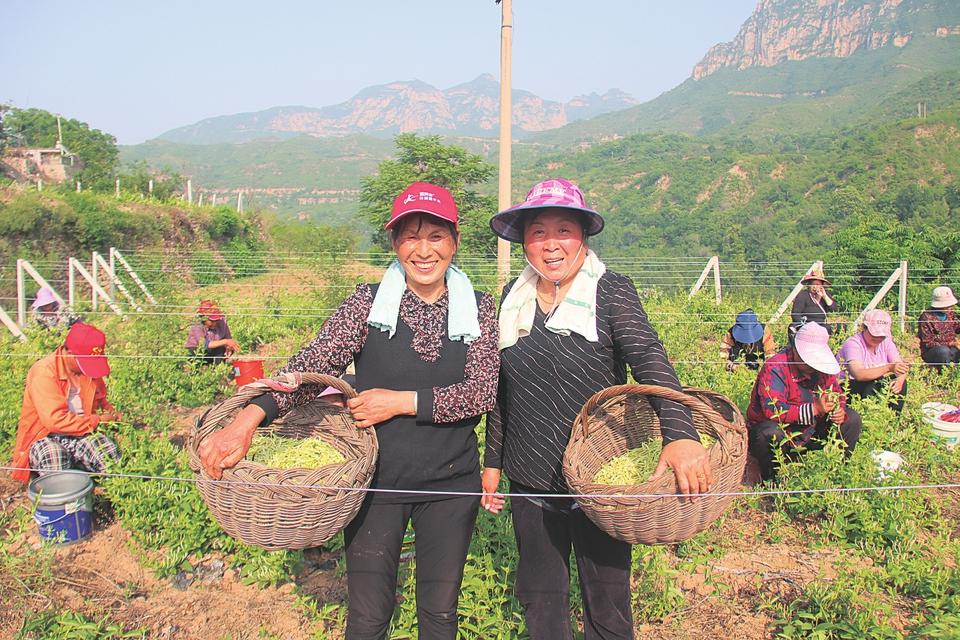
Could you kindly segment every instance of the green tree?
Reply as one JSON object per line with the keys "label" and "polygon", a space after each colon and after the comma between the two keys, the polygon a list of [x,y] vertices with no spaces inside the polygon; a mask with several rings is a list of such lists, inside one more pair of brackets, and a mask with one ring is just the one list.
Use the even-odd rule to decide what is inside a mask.
{"label": "green tree", "polygon": [[9,133],[4,121],[5,116],[10,112],[10,106],[0,103],[0,155],[1,157],[6,147],[9,143]]}
{"label": "green tree", "polygon": [[183,176],[167,168],[157,172],[152,172],[145,161],[140,160],[125,164],[122,171],[119,175],[123,191],[134,191],[144,195],[150,194],[149,182],[153,179],[153,186],[152,197],[163,200],[173,197],[185,182]]}
{"label": "green tree", "polygon": [[[91,129],[88,124],[78,120],[61,118],[63,145],[83,162],[83,167],[78,176],[85,186],[92,188],[108,188],[112,182],[118,163],[118,151],[115,137],[96,129]],[[14,136],[26,146],[51,148],[56,144],[58,138],[57,119],[55,115],[40,109],[13,109],[3,119],[3,127],[9,136]]]}
{"label": "green tree", "polygon": [[393,199],[412,182],[423,181],[442,186],[450,190],[457,204],[460,218],[461,251],[475,254],[494,252],[497,242],[487,222],[496,209],[496,198],[479,194],[470,187],[485,183],[494,175],[495,167],[480,156],[453,145],[444,145],[438,135],[424,136],[409,133],[396,136],[397,158],[380,163],[377,174],[363,178],[360,200],[360,211],[373,227],[373,243],[390,251],[389,238],[382,228],[389,218]]}

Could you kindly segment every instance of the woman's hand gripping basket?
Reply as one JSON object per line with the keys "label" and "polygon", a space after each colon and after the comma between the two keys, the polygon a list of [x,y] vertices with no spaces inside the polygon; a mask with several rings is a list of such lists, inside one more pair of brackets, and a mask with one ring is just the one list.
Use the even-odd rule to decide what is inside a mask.
{"label": "woman's hand gripping basket", "polygon": [[[683,393],[659,386],[633,384],[616,386],[598,392],[587,401],[574,423],[570,440],[564,455],[563,470],[568,485],[574,494],[611,497],[577,498],[577,503],[594,523],[612,537],[633,544],[659,544],[680,542],[697,534],[719,517],[733,497],[710,495],[738,492],[747,458],[747,435],[744,420],[738,408],[722,395],[707,390],[687,388]],[[613,486],[594,483],[594,478],[604,464],[651,439],[661,439],[659,419],[650,402],[650,398],[660,398],[677,402],[690,408],[697,431],[715,438],[715,442],[708,450],[714,481],[711,491],[693,501],[687,498],[654,496],[678,494],[674,473],[666,473],[657,480],[634,486]],[[626,497],[631,495],[646,495],[652,497]]]}
{"label": "woman's hand gripping basket", "polygon": [[[188,444],[190,465],[197,477],[200,492],[215,519],[229,535],[246,543],[268,549],[302,549],[321,545],[345,527],[357,513],[366,494],[362,489],[369,487],[376,463],[378,446],[374,428],[358,429],[348,410],[318,399],[295,409],[257,432],[297,439],[318,437],[342,453],[346,461],[313,469],[276,469],[245,459],[224,472],[221,480],[213,481],[203,468],[199,454],[200,445],[214,433],[230,423],[234,416],[252,399],[277,387],[293,389],[299,386],[281,375],[271,384],[256,382],[244,386],[232,397],[211,409],[197,421]],[[316,385],[318,395],[328,385],[342,391],[347,398],[357,397],[354,389],[341,379],[320,374],[304,373],[298,376],[299,385]]]}

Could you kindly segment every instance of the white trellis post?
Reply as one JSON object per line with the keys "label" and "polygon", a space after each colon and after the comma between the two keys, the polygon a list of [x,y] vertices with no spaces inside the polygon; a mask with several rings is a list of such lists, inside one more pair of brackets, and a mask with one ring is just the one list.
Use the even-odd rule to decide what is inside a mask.
{"label": "white trellis post", "polygon": [[101,269],[108,275],[110,282],[110,295],[115,297],[113,289],[115,287],[119,290],[134,308],[139,312],[143,311],[142,307],[138,304],[124,284],[117,278],[114,269],[115,263],[112,259],[110,264],[97,252],[93,252],[93,274],[95,279],[98,279],[98,273]]}
{"label": "white trellis post", "polygon": [[[783,302],[778,309],[770,319],[769,322],[771,324],[775,323],[783,314],[803,288],[803,275],[800,280],[794,287],[791,292]],[[823,261],[815,261],[808,270],[804,272],[804,276],[819,267],[822,271],[823,265]]]}
{"label": "white trellis post", "polygon": [[17,313],[19,326],[26,326],[26,304],[25,275],[29,275],[40,287],[44,287],[50,290],[56,300],[62,307],[66,305],[65,301],[57,292],[39,273],[26,259],[18,259],[16,269],[17,293]]}
{"label": "white trellis post", "polygon": [[79,273],[87,282],[91,287],[96,295],[98,295],[105,300],[107,304],[116,315],[123,316],[123,312],[109,295],[96,281],[92,275],[77,259],[72,257],[68,259],[69,281],[69,293],[70,305],[73,306],[73,302],[75,298],[75,273]]}
{"label": "white trellis post", "polygon": [[907,301],[907,281],[908,261],[904,260],[901,263],[900,284],[898,309],[900,318],[900,326],[901,332],[905,331],[906,327]]}
{"label": "white trellis post", "polygon": [[187,198],[188,204],[193,205],[193,199],[192,180],[188,179],[187,182]]}
{"label": "white trellis post", "polygon": [[721,303],[722,298],[718,256],[712,256],[708,262],[694,286],[691,288],[688,299],[693,297],[703,286],[712,268],[714,275],[715,298],[717,305]]}
{"label": "white trellis post", "polygon": [[115,197],[118,198],[120,197],[120,180],[118,177],[115,182]]}
{"label": "white trellis post", "polygon": [[123,256],[120,251],[112,247],[110,249],[110,258],[112,263],[114,259],[118,260],[130,276],[142,291],[150,303],[150,304],[157,305],[156,301],[142,281]]}
{"label": "white trellis post", "polygon": [[151,197],[152,196],[154,187],[154,182],[152,178],[148,180],[148,193]]}
{"label": "white trellis post", "polygon": [[26,337],[17,324],[1,307],[0,310],[0,322],[2,322],[13,335],[22,341],[27,341]]}
{"label": "white trellis post", "polygon": [[901,321],[901,330],[905,329],[906,299],[906,277],[907,261],[901,261],[900,265],[890,276],[881,288],[874,296],[857,318],[855,324],[860,326],[866,313],[876,308],[879,303],[895,285],[899,282],[900,286],[899,297],[899,313]]}

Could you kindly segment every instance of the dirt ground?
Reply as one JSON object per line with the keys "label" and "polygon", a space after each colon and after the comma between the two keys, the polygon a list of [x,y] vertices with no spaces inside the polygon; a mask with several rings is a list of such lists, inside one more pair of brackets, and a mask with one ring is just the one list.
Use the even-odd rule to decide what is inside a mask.
{"label": "dirt ground", "polygon": [[[296,593],[323,602],[344,602],[346,593],[344,579],[336,576],[336,557],[318,553],[308,554],[296,584],[265,588],[242,584],[234,570],[226,569],[222,560],[215,557],[205,559],[192,573],[161,580],[142,567],[128,543],[129,536],[109,514],[97,513],[94,534],[78,543],[55,547],[52,579],[44,592],[27,596],[24,602],[4,602],[0,607],[7,610],[0,618],[0,638],[12,638],[29,610],[54,605],[57,610],[69,609],[98,619],[105,615],[129,628],[146,628],[151,638],[189,640],[262,638],[266,634],[293,640],[308,639],[321,624],[307,619],[304,610],[296,601]],[[0,478],[0,503],[5,511],[27,503],[22,486],[5,475]],[[40,538],[34,529],[24,539],[25,546],[40,547]]]}
{"label": "dirt ground", "polygon": [[[53,605],[58,609],[70,609],[97,619],[106,615],[129,628],[146,628],[150,637],[175,640],[276,637],[294,640],[310,638],[324,623],[310,619],[297,600],[298,596],[319,603],[346,603],[345,579],[337,574],[337,555],[309,552],[295,583],[267,588],[244,585],[219,557],[206,558],[193,572],[161,580],[142,567],[128,543],[129,536],[107,512],[98,512],[94,534],[79,543],[54,548],[53,578],[43,592],[25,597],[23,602],[4,602],[9,615],[0,616],[0,638],[12,638],[28,611]],[[774,544],[753,544],[765,524],[762,511],[749,510],[730,514],[721,524],[721,539],[728,539],[738,549],[719,553],[716,559],[692,572],[681,572],[677,581],[685,596],[685,608],[657,624],[638,624],[637,637],[674,640],[715,636],[749,640],[768,638],[769,617],[756,611],[759,599],[792,598],[817,576],[831,577],[837,552],[810,551],[802,540],[787,540]],[[3,473],[0,477],[0,508],[7,510],[27,503],[23,487]],[[22,544],[39,547],[39,535],[31,528]],[[186,411],[180,421],[185,431],[194,416]]]}

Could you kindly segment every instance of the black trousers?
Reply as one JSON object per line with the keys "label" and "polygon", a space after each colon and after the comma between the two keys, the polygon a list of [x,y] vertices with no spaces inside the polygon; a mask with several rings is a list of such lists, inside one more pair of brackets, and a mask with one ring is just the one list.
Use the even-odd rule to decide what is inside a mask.
{"label": "black trousers", "polygon": [[[762,478],[766,480],[774,479],[777,472],[777,464],[774,452],[780,446],[788,456],[801,454],[801,452],[785,444],[787,437],[781,424],[771,419],[751,425],[749,429],[749,453],[758,460]],[[839,427],[840,436],[846,445],[847,455],[851,454],[859,439],[862,428],[861,418],[857,412],[848,406],[846,410],[846,420]],[[804,450],[813,450],[822,449],[824,440],[834,426],[826,416],[821,416],[817,422],[813,438],[804,446]]]}
{"label": "black trousers", "polygon": [[960,348],[950,345],[933,346],[921,351],[921,357],[924,362],[930,364],[935,365],[935,368],[940,369],[943,365],[960,363]]}
{"label": "black trousers", "polygon": [[[631,545],[612,538],[594,525],[579,508],[561,512],[544,505],[554,505],[558,500],[545,499],[542,504],[526,498],[512,498],[511,503],[512,518],[519,552],[516,586],[517,597],[524,609],[530,640],[572,640],[569,594],[569,558],[572,543],[578,570],[584,609],[584,640],[621,640],[634,638],[630,596]],[[514,483],[510,490],[519,493],[528,492]]]}
{"label": "black trousers", "polygon": [[[870,381],[858,381],[850,379],[850,390],[851,394],[863,398],[871,396],[879,393],[883,386],[882,379]],[[895,394],[891,397],[890,404],[898,413],[902,412],[904,406],[907,389],[907,384],[905,380],[901,393]]]}
{"label": "black trousers", "polygon": [[347,640],[379,640],[386,637],[396,601],[397,577],[402,541],[408,522],[412,521],[415,533],[416,567],[416,599],[418,615],[419,640],[456,640],[458,629],[457,606],[467,552],[479,507],[479,498],[468,496],[429,502],[392,504],[373,504],[368,497],[355,519],[345,529],[348,599]]}

